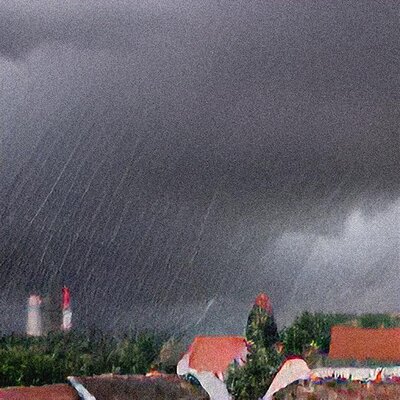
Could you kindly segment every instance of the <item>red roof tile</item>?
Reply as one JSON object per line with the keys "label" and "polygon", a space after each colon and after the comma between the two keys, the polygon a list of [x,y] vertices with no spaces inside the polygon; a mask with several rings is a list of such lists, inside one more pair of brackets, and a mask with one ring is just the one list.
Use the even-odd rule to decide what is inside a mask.
{"label": "red roof tile", "polygon": [[228,367],[234,360],[243,356],[243,353],[247,350],[245,338],[238,336],[197,336],[190,347],[189,352],[189,364],[190,368],[200,371],[209,371],[215,373],[222,373],[226,371]]}
{"label": "red roof tile", "polygon": [[57,384],[53,385],[49,385],[38,387],[14,387],[10,388],[0,389],[0,400],[79,400],[79,397],[75,390],[70,386],[65,384]]}
{"label": "red roof tile", "polygon": [[355,327],[341,326],[333,326],[331,332],[331,340],[329,353],[329,357],[333,359],[354,360],[371,360],[391,362],[395,362],[400,361],[400,328],[392,328],[368,329]]}
{"label": "red roof tile", "polygon": [[205,400],[209,398],[203,389],[198,388],[175,375],[168,375],[164,374],[152,377],[147,377],[143,375],[119,375],[107,374],[103,375],[90,377],[75,377],[76,381],[82,384],[91,395],[95,396],[96,400],[162,400],[183,399],[192,400]]}

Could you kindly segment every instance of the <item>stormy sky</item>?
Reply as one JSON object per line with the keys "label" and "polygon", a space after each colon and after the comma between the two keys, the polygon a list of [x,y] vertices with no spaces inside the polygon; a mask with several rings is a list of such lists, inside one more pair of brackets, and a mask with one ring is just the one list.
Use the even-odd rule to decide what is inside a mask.
{"label": "stormy sky", "polygon": [[71,0],[67,2],[17,0],[0,2],[0,329],[23,330],[26,299],[30,292],[45,294],[65,283],[72,290],[75,327],[96,326],[116,330],[142,327],[199,333],[242,333],[250,305],[259,290],[270,294],[279,326],[287,325],[301,310],[343,312],[399,312],[400,300],[400,148],[399,144],[400,100],[400,8],[397,1],[326,1],[184,0],[117,1]]}

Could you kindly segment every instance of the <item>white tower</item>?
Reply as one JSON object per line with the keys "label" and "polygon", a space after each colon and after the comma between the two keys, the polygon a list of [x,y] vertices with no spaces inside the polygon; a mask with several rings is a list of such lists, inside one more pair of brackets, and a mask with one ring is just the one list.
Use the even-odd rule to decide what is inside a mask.
{"label": "white tower", "polygon": [[41,309],[42,301],[41,297],[38,295],[30,295],[28,302],[28,311],[27,328],[27,332],[26,330],[28,336],[41,336],[43,332],[42,321]]}

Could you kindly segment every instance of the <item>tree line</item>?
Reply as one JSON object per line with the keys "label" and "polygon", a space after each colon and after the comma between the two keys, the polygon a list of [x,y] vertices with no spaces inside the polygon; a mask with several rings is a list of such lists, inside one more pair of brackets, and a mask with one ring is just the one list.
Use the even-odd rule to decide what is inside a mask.
{"label": "tree line", "polygon": [[326,357],[329,351],[331,327],[335,325],[349,325],[367,328],[378,328],[382,327],[389,328],[400,326],[400,316],[385,314],[365,314],[360,316],[348,314],[333,314],[304,312],[288,327],[278,332],[273,314],[266,309],[254,304],[249,316],[246,329],[246,338],[249,343],[249,352],[246,364],[242,367],[234,364],[230,367],[227,384],[229,390],[236,400],[251,400],[260,398],[264,395],[283,360],[289,355],[300,355],[305,359],[310,367],[322,366],[326,361]]}
{"label": "tree line", "polygon": [[[20,335],[0,335],[0,387],[39,385],[65,382],[66,377],[72,375],[93,375],[112,372],[124,374],[143,374],[153,367],[168,373],[174,373],[177,362],[185,349],[179,338],[171,338],[167,333],[147,332],[115,336],[94,331],[87,333],[73,331],[68,333],[51,333],[42,337],[28,337]],[[330,340],[330,329],[333,324],[348,324],[371,328],[400,326],[400,317],[386,314],[367,314],[359,316],[345,314],[301,313],[290,326],[278,331],[273,315],[261,307],[255,305],[249,315],[245,335],[249,345],[248,363],[243,367],[232,365],[229,372],[228,387],[237,400],[246,400],[260,397],[265,391],[283,359],[288,355],[304,355],[312,360],[315,355],[322,356],[328,352]]]}

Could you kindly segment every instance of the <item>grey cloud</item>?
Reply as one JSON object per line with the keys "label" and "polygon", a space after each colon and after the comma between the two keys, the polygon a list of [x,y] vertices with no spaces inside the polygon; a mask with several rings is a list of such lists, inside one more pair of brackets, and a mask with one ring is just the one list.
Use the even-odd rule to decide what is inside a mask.
{"label": "grey cloud", "polygon": [[328,237],[324,236],[307,236],[300,232],[288,232],[282,235],[276,248],[277,257],[293,258],[297,263],[300,255],[302,267],[297,267],[298,274],[293,278],[295,283],[290,302],[294,305],[301,304],[300,308],[307,304],[306,308],[311,310],[318,311],[330,309],[339,312],[374,312],[378,310],[390,312],[396,309],[396,305],[399,301],[398,284],[396,277],[399,263],[399,246],[400,240],[398,227],[400,222],[399,200],[388,208],[372,216],[365,214],[359,210],[354,210],[346,219],[344,228],[340,235]]}
{"label": "grey cloud", "polygon": [[[290,319],[296,311],[287,293],[296,293],[298,274],[323,287],[332,279],[330,272],[341,264],[358,271],[362,258],[352,249],[361,239],[356,235],[346,237],[348,218],[360,209],[365,218],[364,228],[374,224],[385,213],[387,221],[398,212],[393,206],[399,197],[398,38],[396,3],[260,2],[72,2],[62,4],[20,1],[0,6],[1,94],[1,171],[1,289],[7,298],[22,297],[30,290],[47,290],[51,280],[67,282],[76,294],[76,312],[83,324],[108,320],[119,309],[120,317],[112,323],[127,326],[142,307],[153,315],[149,322],[142,318],[140,324],[163,324],[169,309],[172,321],[184,325],[212,298],[216,300],[198,330],[208,328],[216,333],[239,326],[254,294],[261,289],[271,292],[281,322]],[[398,267],[396,241],[381,242],[373,235],[367,238],[373,252],[391,274]],[[316,238],[342,250],[343,258],[334,252],[329,263],[308,254],[308,245],[326,255],[315,243]],[[365,310],[373,301],[363,297],[359,310]],[[233,310],[228,323],[220,318],[227,309]],[[366,275],[376,267],[372,262],[365,262]],[[362,279],[371,292],[384,293]],[[350,288],[349,284],[337,288],[338,296]],[[101,307],[94,311],[91,300],[97,298]],[[381,231],[382,238],[394,233],[394,229]],[[312,299],[323,301],[322,290]],[[282,236],[291,243],[283,247]],[[297,302],[307,308],[311,302]],[[326,310],[334,303],[327,299]],[[350,247],[339,245],[344,240]]]}

